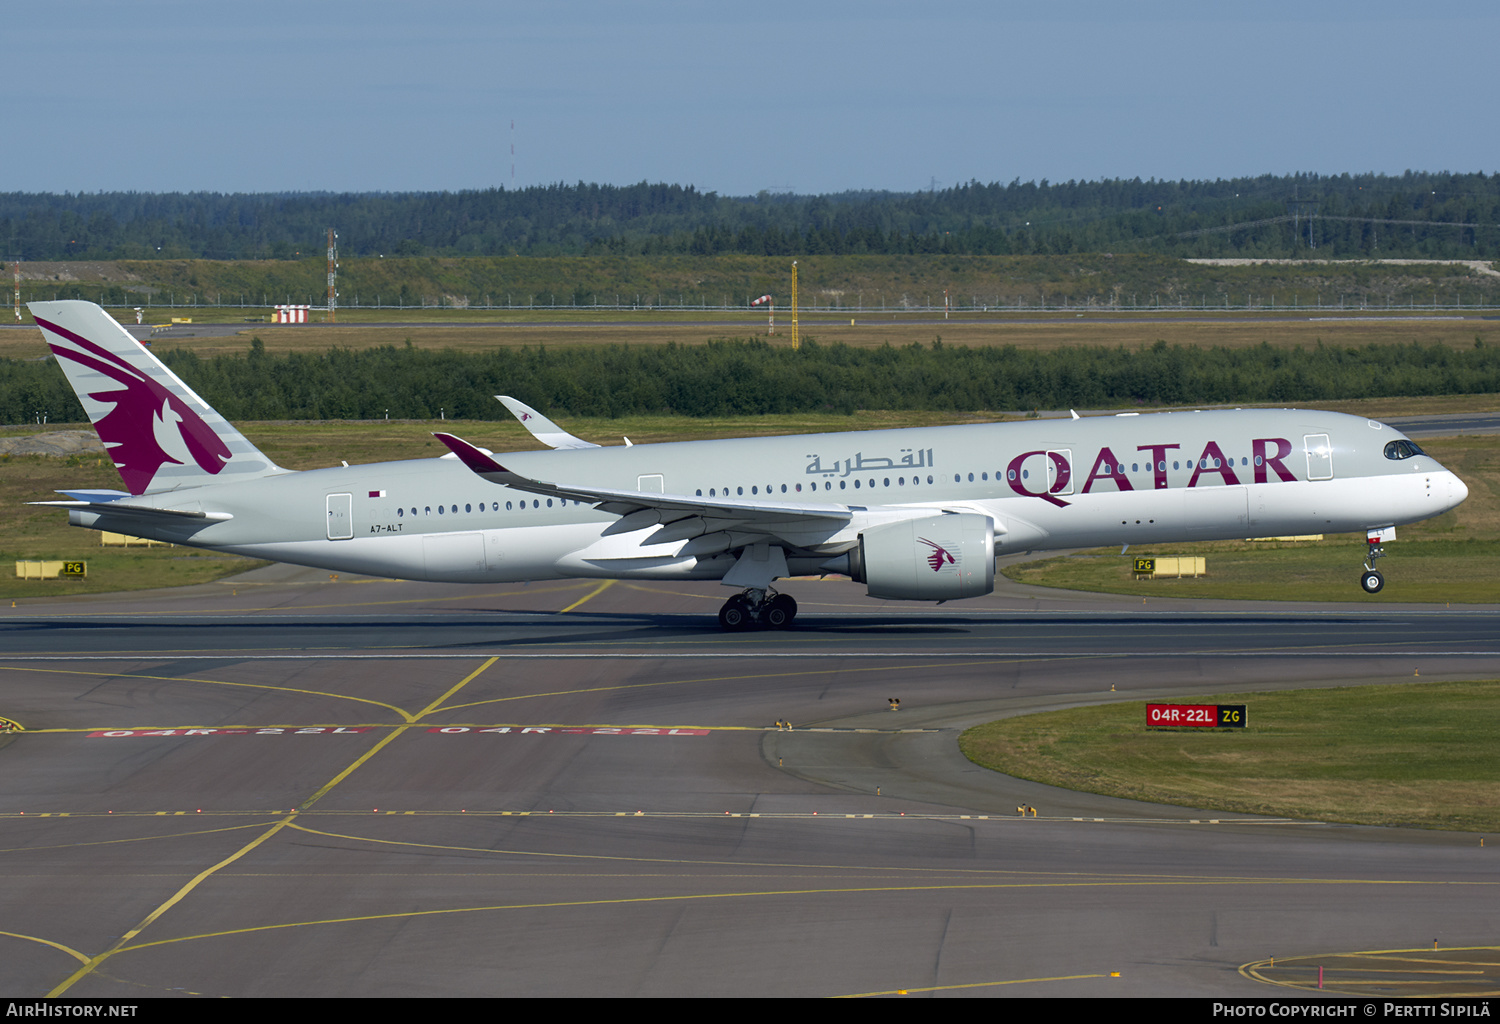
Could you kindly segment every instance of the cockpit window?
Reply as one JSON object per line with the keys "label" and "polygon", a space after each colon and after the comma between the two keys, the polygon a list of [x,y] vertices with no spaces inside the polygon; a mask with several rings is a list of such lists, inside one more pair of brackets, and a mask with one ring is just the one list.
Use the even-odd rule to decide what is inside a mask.
{"label": "cockpit window", "polygon": [[1387,459],[1396,460],[1401,460],[1425,454],[1419,447],[1409,440],[1402,439],[1389,442],[1384,449],[1384,454]]}

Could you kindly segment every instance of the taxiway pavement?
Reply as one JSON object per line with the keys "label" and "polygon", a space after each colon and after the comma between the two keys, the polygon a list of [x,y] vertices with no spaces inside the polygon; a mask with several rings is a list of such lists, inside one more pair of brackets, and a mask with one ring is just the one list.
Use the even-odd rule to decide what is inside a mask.
{"label": "taxiway pavement", "polygon": [[[714,621],[721,586],[582,581],[466,587],[368,580],[274,567],[221,584],[141,595],[65,599],[0,610],[0,714],[25,727],[0,736],[0,992],[13,996],[817,995],[934,994],[1267,996],[1278,993],[1241,966],[1273,956],[1496,945],[1497,850],[1471,834],[1359,828],[1143,804],[1051,789],[977,769],[957,752],[959,730],[1001,715],[1107,700],[1500,674],[1500,609],[1202,602],[1065,593],[1009,584],[985,599],[935,608],[877,603],[848,582],[790,581],[802,611],[793,631],[720,634]],[[1423,993],[1464,992],[1464,975],[1429,973]]]}

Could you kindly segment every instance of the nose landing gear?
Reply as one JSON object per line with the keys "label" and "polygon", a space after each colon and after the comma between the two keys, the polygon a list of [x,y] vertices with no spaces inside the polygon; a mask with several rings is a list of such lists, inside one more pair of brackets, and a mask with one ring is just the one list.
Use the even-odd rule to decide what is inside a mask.
{"label": "nose landing gear", "polygon": [[757,627],[775,629],[786,629],[790,627],[797,613],[797,604],[792,597],[769,590],[750,589],[730,598],[721,608],[718,614],[720,626],[727,631],[741,631]]}
{"label": "nose landing gear", "polygon": [[1368,538],[1368,555],[1360,581],[1362,589],[1369,594],[1377,593],[1384,587],[1384,579],[1382,574],[1374,568],[1374,563],[1385,554],[1380,544],[1381,539],[1378,534]]}

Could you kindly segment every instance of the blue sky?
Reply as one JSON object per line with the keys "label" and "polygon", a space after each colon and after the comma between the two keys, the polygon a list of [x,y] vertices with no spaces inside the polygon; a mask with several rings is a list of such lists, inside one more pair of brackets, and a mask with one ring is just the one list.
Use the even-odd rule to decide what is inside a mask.
{"label": "blue sky", "polygon": [[1498,169],[1492,51],[1500,34],[1500,4],[1353,2],[950,2],[927,10],[910,0],[733,4],[575,0],[539,4],[450,0],[240,0],[50,0],[4,8],[6,144],[0,147],[0,191],[368,191],[449,190],[552,183],[666,181],[737,196],[786,185],[803,194],[858,189],[914,190],[963,182],[1121,177],[1212,178],[1265,173]]}

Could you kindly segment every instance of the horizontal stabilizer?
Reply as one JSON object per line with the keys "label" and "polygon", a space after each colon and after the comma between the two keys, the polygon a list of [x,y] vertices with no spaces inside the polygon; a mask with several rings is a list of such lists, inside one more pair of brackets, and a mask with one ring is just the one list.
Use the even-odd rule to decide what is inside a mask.
{"label": "horizontal stabilizer", "polygon": [[95,502],[111,502],[123,498],[131,497],[130,492],[114,490],[101,489],[97,490],[62,490],[56,491],[76,501]]}
{"label": "horizontal stabilizer", "polygon": [[122,516],[136,519],[177,520],[188,519],[205,520],[213,522],[226,521],[234,518],[230,513],[148,507],[127,504],[120,501],[98,501],[73,500],[61,501],[30,502],[31,505],[63,508],[73,511],[85,511],[114,516]]}

